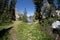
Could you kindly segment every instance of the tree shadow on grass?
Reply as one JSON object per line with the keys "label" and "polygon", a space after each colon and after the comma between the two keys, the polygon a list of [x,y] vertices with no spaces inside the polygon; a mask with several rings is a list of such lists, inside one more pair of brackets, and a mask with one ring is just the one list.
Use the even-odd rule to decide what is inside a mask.
{"label": "tree shadow on grass", "polygon": [[0,39],[3,39],[4,35],[6,37],[9,33],[9,31],[14,27],[10,27],[10,28],[0,30]]}

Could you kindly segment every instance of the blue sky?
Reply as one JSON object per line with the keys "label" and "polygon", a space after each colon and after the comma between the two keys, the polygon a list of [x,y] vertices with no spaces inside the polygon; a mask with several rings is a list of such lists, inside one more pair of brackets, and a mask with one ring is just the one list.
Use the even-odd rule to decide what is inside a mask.
{"label": "blue sky", "polygon": [[[35,10],[34,5],[32,1],[33,0],[17,0],[16,7],[19,11],[20,13],[24,13],[23,12],[26,7],[27,11],[27,14],[28,16],[33,15]],[[57,0],[54,1],[54,2],[57,7],[58,5],[57,4]]]}
{"label": "blue sky", "polygon": [[20,13],[24,13],[23,12],[26,7],[27,11],[27,14],[28,16],[33,15],[35,10],[34,5],[32,1],[33,0],[17,0],[16,7],[19,11]]}

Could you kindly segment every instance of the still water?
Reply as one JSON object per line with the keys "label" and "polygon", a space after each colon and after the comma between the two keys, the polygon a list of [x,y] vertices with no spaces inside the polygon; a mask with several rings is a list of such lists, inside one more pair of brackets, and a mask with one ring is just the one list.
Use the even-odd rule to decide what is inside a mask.
{"label": "still water", "polygon": [[28,18],[27,20],[29,21],[27,22],[32,24],[33,20],[33,19]]}

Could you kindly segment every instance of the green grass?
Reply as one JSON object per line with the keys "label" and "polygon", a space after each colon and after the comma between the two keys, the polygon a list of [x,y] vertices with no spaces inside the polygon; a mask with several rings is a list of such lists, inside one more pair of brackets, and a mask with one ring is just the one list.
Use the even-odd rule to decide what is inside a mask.
{"label": "green grass", "polygon": [[42,32],[37,28],[38,24],[38,23],[29,24],[22,22],[21,22],[19,26],[17,28],[17,39],[20,40],[52,40],[50,36]]}
{"label": "green grass", "polygon": [[7,23],[3,23],[1,26],[0,24],[0,30],[1,30],[8,27],[14,23],[12,22],[6,22]]}
{"label": "green grass", "polygon": [[[11,22],[7,22],[5,23],[2,24],[4,25],[0,25],[0,31],[6,28],[7,29],[10,25],[14,24]],[[11,31],[6,32],[1,38],[0,36],[0,40],[9,40],[10,34],[9,32]]]}

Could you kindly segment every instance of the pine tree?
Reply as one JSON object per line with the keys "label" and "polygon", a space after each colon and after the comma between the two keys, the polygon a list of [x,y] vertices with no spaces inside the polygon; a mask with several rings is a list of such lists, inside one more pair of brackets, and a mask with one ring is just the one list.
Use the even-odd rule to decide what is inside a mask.
{"label": "pine tree", "polygon": [[60,0],[58,0],[58,4],[60,4]]}
{"label": "pine tree", "polygon": [[9,18],[7,17],[9,16],[8,13],[8,7],[9,3],[8,5],[9,1],[10,0],[5,0],[4,3],[4,10],[3,8],[4,12],[3,10],[4,14],[3,12],[4,20],[7,20],[7,22]]}
{"label": "pine tree", "polygon": [[2,13],[2,8],[3,0],[0,0],[0,17]]}
{"label": "pine tree", "polygon": [[43,0],[33,0],[33,2],[35,5],[35,10],[36,8],[35,15],[37,17],[34,17],[40,21],[42,19],[41,10]]}
{"label": "pine tree", "polygon": [[0,23],[5,22],[6,19],[7,21],[7,17],[8,9],[8,4],[9,0],[0,0]]}
{"label": "pine tree", "polygon": [[[35,15],[37,16],[35,18],[38,19],[40,21],[42,19],[41,10],[43,4],[43,0],[33,0],[34,3],[35,5],[35,9],[36,9]],[[49,14],[48,15],[50,17],[51,16],[51,11],[52,11],[52,9],[55,10],[56,6],[55,5],[54,2],[53,2],[54,0],[47,0],[50,5]],[[52,9],[51,9],[52,6]],[[54,8],[54,9],[53,8]]]}
{"label": "pine tree", "polygon": [[15,17],[15,9],[16,1],[18,0],[11,0],[10,7],[10,11],[11,15],[10,16],[12,20],[16,20]]}
{"label": "pine tree", "polygon": [[26,7],[24,10],[23,21],[26,22],[27,22],[27,12]]}

